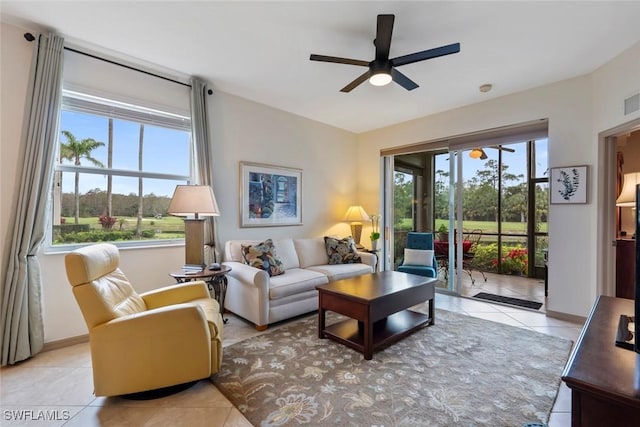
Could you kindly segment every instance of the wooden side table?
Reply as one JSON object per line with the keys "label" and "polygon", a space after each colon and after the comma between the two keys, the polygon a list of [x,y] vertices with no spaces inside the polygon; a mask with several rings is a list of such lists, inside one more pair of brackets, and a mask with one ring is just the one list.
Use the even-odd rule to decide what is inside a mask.
{"label": "wooden side table", "polygon": [[620,315],[631,315],[634,311],[634,300],[600,296],[592,310],[562,374],[562,379],[572,391],[572,427],[623,427],[640,425],[640,396],[638,392],[640,379],[640,354],[614,345]]}
{"label": "wooden side table", "polygon": [[179,283],[183,283],[196,280],[204,280],[207,284],[210,293],[218,302],[220,306],[220,311],[223,318],[223,322],[226,324],[229,320],[224,318],[224,305],[228,281],[226,275],[233,269],[222,264],[220,270],[211,270],[207,268],[194,271],[182,270],[171,272],[170,276],[174,278]]}

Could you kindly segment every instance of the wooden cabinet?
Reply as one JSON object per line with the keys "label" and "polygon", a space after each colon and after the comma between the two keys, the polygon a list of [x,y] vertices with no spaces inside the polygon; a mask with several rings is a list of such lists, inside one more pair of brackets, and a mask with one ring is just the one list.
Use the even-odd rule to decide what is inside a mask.
{"label": "wooden cabinet", "polygon": [[616,239],[616,297],[624,298],[635,299],[635,240],[631,239]]}
{"label": "wooden cabinet", "polygon": [[634,311],[634,302],[628,299],[601,296],[596,303],[573,350],[561,378],[572,391],[572,427],[618,427],[640,426],[640,353],[614,346],[620,314],[632,315]]}

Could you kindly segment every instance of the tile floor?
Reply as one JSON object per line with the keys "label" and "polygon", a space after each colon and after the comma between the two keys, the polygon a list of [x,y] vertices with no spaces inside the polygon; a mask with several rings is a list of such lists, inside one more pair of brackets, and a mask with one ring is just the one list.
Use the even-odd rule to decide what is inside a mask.
{"label": "tile floor", "polygon": [[[88,342],[52,351],[44,352],[29,360],[14,366],[3,368],[0,372],[0,426],[79,426],[83,427],[104,426],[187,426],[238,427],[250,425],[237,409],[207,380],[203,380],[187,390],[171,396],[153,400],[137,401],[114,398],[95,397],[92,393],[91,365]],[[542,313],[441,294],[437,294],[435,307],[571,339],[575,342],[581,330],[581,325],[547,317]],[[549,423],[549,427],[559,427],[570,426],[571,399],[569,389],[563,384],[560,389]],[[225,331],[225,346],[258,334],[253,327],[242,320],[231,315]],[[16,415],[46,416],[54,419],[48,420],[15,420]]]}
{"label": "tile floor", "polygon": [[[534,301],[542,303],[542,306],[539,311],[545,312],[546,308],[544,290],[544,280],[539,279],[492,273],[485,273],[486,281],[484,280],[481,272],[475,270],[471,272],[475,281],[473,284],[468,273],[463,271],[461,283],[461,296],[471,297],[481,292]],[[440,284],[443,288],[447,286],[442,268],[439,273]]]}

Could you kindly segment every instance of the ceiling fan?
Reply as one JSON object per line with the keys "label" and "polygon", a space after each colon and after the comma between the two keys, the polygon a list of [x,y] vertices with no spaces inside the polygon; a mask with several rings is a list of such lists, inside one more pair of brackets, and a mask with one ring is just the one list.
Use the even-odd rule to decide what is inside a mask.
{"label": "ceiling fan", "polygon": [[[476,147],[478,148],[474,148],[469,152],[469,156],[474,159],[479,159],[484,160],[488,157],[485,152],[483,148]],[[497,150],[501,150],[509,152],[515,152],[515,149],[510,148],[502,146],[488,146],[484,148],[492,148]]]}
{"label": "ceiling fan", "polygon": [[395,15],[391,14],[382,14],[377,16],[377,26],[376,37],[373,42],[375,46],[375,60],[367,61],[314,54],[310,54],[310,60],[368,67],[368,70],[343,88],[340,92],[349,92],[368,79],[372,85],[382,86],[394,81],[409,91],[419,87],[416,83],[397,70],[396,67],[460,52],[460,44],[456,43],[389,59],[390,46]]}

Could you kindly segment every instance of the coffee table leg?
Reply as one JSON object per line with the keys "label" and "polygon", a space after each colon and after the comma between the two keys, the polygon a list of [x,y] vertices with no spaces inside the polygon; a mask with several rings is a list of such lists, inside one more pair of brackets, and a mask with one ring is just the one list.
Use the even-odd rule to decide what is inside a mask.
{"label": "coffee table leg", "polygon": [[364,335],[363,339],[364,345],[363,352],[365,360],[371,360],[373,353],[373,325],[370,319],[366,319],[364,323]]}
{"label": "coffee table leg", "polygon": [[434,311],[435,302],[433,298],[429,300],[429,310],[428,308],[429,316],[430,320],[429,325],[434,325],[435,323],[435,319],[434,315],[435,309]]}
{"label": "coffee table leg", "polygon": [[321,308],[318,311],[318,338],[322,339],[325,338],[324,332],[325,326],[325,312],[327,311]]}

